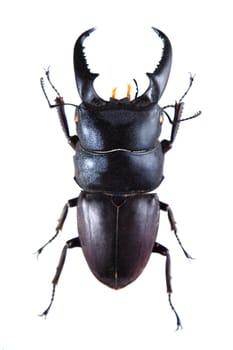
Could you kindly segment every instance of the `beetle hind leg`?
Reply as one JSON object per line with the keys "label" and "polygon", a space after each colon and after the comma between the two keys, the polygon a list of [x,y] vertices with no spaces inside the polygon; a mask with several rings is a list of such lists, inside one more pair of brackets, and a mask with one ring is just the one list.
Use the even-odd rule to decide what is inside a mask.
{"label": "beetle hind leg", "polygon": [[155,252],[160,254],[166,257],[165,270],[166,282],[168,297],[169,304],[176,317],[177,327],[176,331],[177,330],[182,327],[181,321],[179,316],[177,312],[172,303],[171,298],[172,289],[171,282],[171,263],[170,254],[168,249],[162,245],[156,242],[155,241],[154,246],[152,252]]}
{"label": "beetle hind leg", "polygon": [[38,316],[42,316],[46,317],[53,303],[55,297],[55,293],[58,282],[62,272],[64,266],[67,253],[67,249],[73,248],[76,247],[81,247],[81,245],[79,237],[76,237],[72,239],[68,240],[62,250],[60,257],[59,262],[56,269],[56,272],[52,281],[52,286],[53,284],[51,299],[49,305],[43,313]]}

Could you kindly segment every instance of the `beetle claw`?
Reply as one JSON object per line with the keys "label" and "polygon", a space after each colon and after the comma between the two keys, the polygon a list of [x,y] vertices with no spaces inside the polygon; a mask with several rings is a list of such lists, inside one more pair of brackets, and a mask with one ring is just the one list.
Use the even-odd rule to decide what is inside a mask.
{"label": "beetle claw", "polygon": [[52,295],[51,298],[50,303],[46,310],[41,314],[37,315],[40,317],[44,317],[46,319],[47,316],[52,305],[54,300],[55,294],[56,285],[53,285]]}

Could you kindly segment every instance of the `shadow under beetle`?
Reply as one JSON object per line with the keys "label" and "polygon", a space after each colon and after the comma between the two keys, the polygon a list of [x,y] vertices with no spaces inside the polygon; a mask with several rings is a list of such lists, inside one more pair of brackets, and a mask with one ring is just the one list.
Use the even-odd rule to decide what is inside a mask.
{"label": "shadow under beetle", "polygon": [[[131,100],[130,95],[120,100],[116,99],[114,93],[110,100],[106,101],[99,97],[94,88],[93,83],[98,74],[90,73],[84,54],[84,40],[95,30],[93,28],[81,34],[76,43],[74,49],[74,68],[77,87],[82,103],[76,107],[75,118],[77,134],[70,136],[64,105],[73,105],[65,102],[50,80],[49,69],[46,73],[49,82],[57,94],[54,105],[51,104],[45,91],[43,77],[41,81],[42,88],[50,107],[56,107],[63,131],[70,145],[75,151],[74,159],[75,173],[75,180],[83,190],[78,197],[70,200],[65,204],[56,228],[56,234],[43,246],[38,251],[38,255],[61,231],[67,215],[69,207],[77,207],[77,223],[79,236],[67,241],[62,251],[61,255],[53,281],[53,290],[51,300],[49,305],[42,315],[46,316],[53,302],[56,288],[66,257],[67,249],[77,247],[81,247],[89,267],[98,280],[110,287],[116,289],[124,287],[135,280],[141,273],[146,265],[152,252],[158,253],[166,257],[165,275],[169,303],[176,316],[177,328],[181,327],[181,321],[171,301],[171,267],[169,250],[156,241],[159,224],[160,209],[167,212],[170,225],[186,257],[191,258],[182,245],[177,234],[176,224],[171,209],[168,204],[161,202],[155,193],[148,193],[158,187],[163,179],[164,154],[171,148],[176,136],[181,121],[196,117],[202,112],[198,112],[189,118],[181,119],[183,107],[183,99],[192,85],[194,77],[190,76],[189,87],[179,101],[174,104],[161,108],[158,102],[166,86],[170,71],[172,59],[172,50],[170,42],[166,35],[156,28],[152,28],[163,42],[163,51],[159,64],[153,73],[147,73],[149,80],[149,87],[142,95]],[[159,141],[164,113],[172,125],[170,140]],[[172,120],[165,110],[170,107],[174,109],[174,117]]]}

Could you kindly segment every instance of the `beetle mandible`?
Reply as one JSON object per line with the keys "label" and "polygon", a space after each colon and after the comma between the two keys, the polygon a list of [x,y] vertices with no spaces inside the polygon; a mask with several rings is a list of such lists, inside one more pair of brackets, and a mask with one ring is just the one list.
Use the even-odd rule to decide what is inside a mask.
{"label": "beetle mandible", "polygon": [[[49,70],[46,71],[47,79],[57,94],[55,104],[51,104],[45,91],[43,78],[41,78],[41,86],[50,107],[56,107],[63,131],[70,145],[75,151],[74,159],[75,175],[75,180],[82,189],[79,196],[68,201],[65,205],[58,221],[55,235],[37,251],[39,255],[46,245],[53,241],[62,229],[70,207],[77,207],[77,214],[78,236],[66,242],[62,252],[52,284],[53,288],[51,300],[49,305],[42,315],[46,316],[53,302],[56,288],[66,258],[67,248],[81,247],[87,262],[92,272],[99,281],[112,288],[117,289],[124,287],[135,280],[141,273],[146,265],[153,251],[164,256],[166,260],[165,265],[166,283],[169,303],[176,316],[177,328],[181,327],[181,321],[171,301],[172,293],[169,250],[156,241],[159,224],[160,209],[167,212],[170,225],[186,257],[191,258],[183,247],[177,234],[177,229],[173,214],[169,205],[160,201],[155,193],[150,193],[159,186],[163,179],[164,154],[171,149],[181,121],[197,117],[201,111],[188,118],[181,119],[183,108],[183,100],[192,85],[194,77],[190,76],[189,87],[177,103],[161,108],[158,103],[168,81],[172,60],[172,48],[168,37],[161,31],[152,27],[153,31],[159,36],[163,43],[163,50],[161,59],[153,73],[146,73],[149,80],[149,86],[143,94],[131,100],[129,95],[122,99],[116,99],[114,95],[107,101],[98,96],[94,88],[93,83],[98,74],[92,73],[88,67],[84,53],[84,41],[96,28],[89,29],[79,37],[74,48],[74,69],[77,88],[82,101],[78,107],[76,104],[75,119],[77,134],[71,137],[64,106],[70,104],[65,102],[50,80]],[[164,113],[172,125],[170,139],[159,141]],[[174,116],[172,120],[165,110],[170,107],[174,109]]]}

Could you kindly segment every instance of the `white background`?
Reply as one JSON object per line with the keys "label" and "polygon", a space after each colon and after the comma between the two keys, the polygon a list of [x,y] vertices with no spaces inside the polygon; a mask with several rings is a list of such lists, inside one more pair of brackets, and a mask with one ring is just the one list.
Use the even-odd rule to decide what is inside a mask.
{"label": "white background", "polygon": [[[0,214],[0,350],[119,349],[209,349],[213,348],[232,349],[232,159],[232,78],[232,1],[119,1],[30,1],[4,1],[1,6],[0,77],[1,91],[0,166]],[[154,70],[158,58],[156,54],[156,35],[151,31],[150,26],[158,27],[168,35],[173,45],[173,64],[168,86],[160,102],[161,107],[172,103],[182,95],[188,83],[188,72],[196,73],[195,83],[186,100],[185,116],[200,109],[204,112],[199,118],[182,124],[173,150],[166,157],[164,182],[157,191],[161,200],[170,204],[174,211],[183,245],[197,259],[188,264],[170,230],[166,216],[162,213],[158,241],[169,248],[172,256],[173,300],[182,320],[183,330],[175,333],[175,318],[169,307],[165,290],[164,258],[153,254],[141,277],[127,288],[116,292],[100,284],[90,272],[79,249],[70,250],[57,291],[55,302],[46,321],[37,316],[47,306],[51,294],[51,282],[64,242],[76,235],[75,209],[71,210],[61,237],[46,249],[38,261],[33,253],[54,233],[55,223],[66,200],[78,196],[78,189],[73,179],[73,152],[64,139],[55,110],[49,110],[40,88],[39,81],[45,67],[51,65],[51,77],[67,102],[80,103],[74,80],[72,59],[74,42],[84,30],[97,25],[98,29],[86,42],[88,61],[93,71],[103,73],[97,84],[98,93],[107,98],[113,86],[121,81],[124,87],[131,78],[137,78],[141,91],[145,90],[147,82],[142,73]],[[164,128],[164,137],[169,138],[170,125]],[[67,112],[73,126],[73,111],[71,107]]]}

